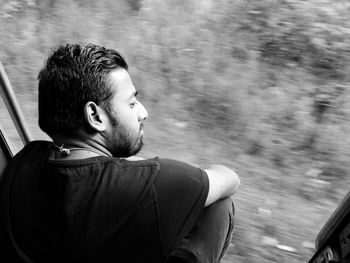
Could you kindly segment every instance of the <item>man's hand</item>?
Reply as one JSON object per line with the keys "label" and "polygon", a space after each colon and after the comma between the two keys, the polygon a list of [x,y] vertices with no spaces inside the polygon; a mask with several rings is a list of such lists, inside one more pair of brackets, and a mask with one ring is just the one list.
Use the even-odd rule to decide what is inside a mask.
{"label": "man's hand", "polygon": [[220,165],[211,165],[208,169],[204,169],[208,176],[209,180],[209,191],[205,205],[206,206],[210,205],[218,200],[226,198],[236,193],[238,189],[240,184],[240,180],[237,174],[232,170],[224,166]]}

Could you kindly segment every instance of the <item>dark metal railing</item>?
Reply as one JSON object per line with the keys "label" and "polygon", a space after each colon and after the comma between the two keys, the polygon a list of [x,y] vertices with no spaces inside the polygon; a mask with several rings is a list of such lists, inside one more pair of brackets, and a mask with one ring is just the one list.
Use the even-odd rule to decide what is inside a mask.
{"label": "dark metal railing", "polygon": [[15,95],[11,85],[1,61],[0,62],[0,93],[3,99],[12,119],[19,134],[23,143],[24,144],[25,144],[29,143],[32,139],[29,130],[27,126]]}

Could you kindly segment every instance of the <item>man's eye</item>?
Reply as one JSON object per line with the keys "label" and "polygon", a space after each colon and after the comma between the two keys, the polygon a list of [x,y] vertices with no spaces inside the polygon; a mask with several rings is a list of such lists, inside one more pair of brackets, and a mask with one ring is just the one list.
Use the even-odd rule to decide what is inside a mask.
{"label": "man's eye", "polygon": [[130,107],[133,108],[134,108],[134,107],[136,104],[136,102],[134,102],[130,104]]}

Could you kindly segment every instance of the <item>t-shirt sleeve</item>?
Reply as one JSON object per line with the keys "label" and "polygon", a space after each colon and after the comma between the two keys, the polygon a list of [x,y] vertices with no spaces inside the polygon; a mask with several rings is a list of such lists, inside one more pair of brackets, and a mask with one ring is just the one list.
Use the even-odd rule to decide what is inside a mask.
{"label": "t-shirt sleeve", "polygon": [[203,212],[209,189],[209,181],[205,171],[185,163],[173,160],[159,159],[160,167],[157,178],[154,183],[154,187],[158,211],[158,216],[160,235],[161,240],[165,254],[167,255],[178,246],[184,236],[190,232],[197,224]]}

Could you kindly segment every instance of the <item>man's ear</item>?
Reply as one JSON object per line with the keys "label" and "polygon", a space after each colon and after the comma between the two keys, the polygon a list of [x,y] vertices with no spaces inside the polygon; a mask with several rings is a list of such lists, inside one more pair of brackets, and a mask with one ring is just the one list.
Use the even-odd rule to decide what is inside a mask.
{"label": "man's ear", "polygon": [[84,107],[84,112],[85,118],[89,126],[93,129],[100,132],[104,131],[106,128],[104,121],[107,118],[104,118],[103,114],[105,114],[105,112],[95,103],[91,101],[90,101],[86,103]]}

